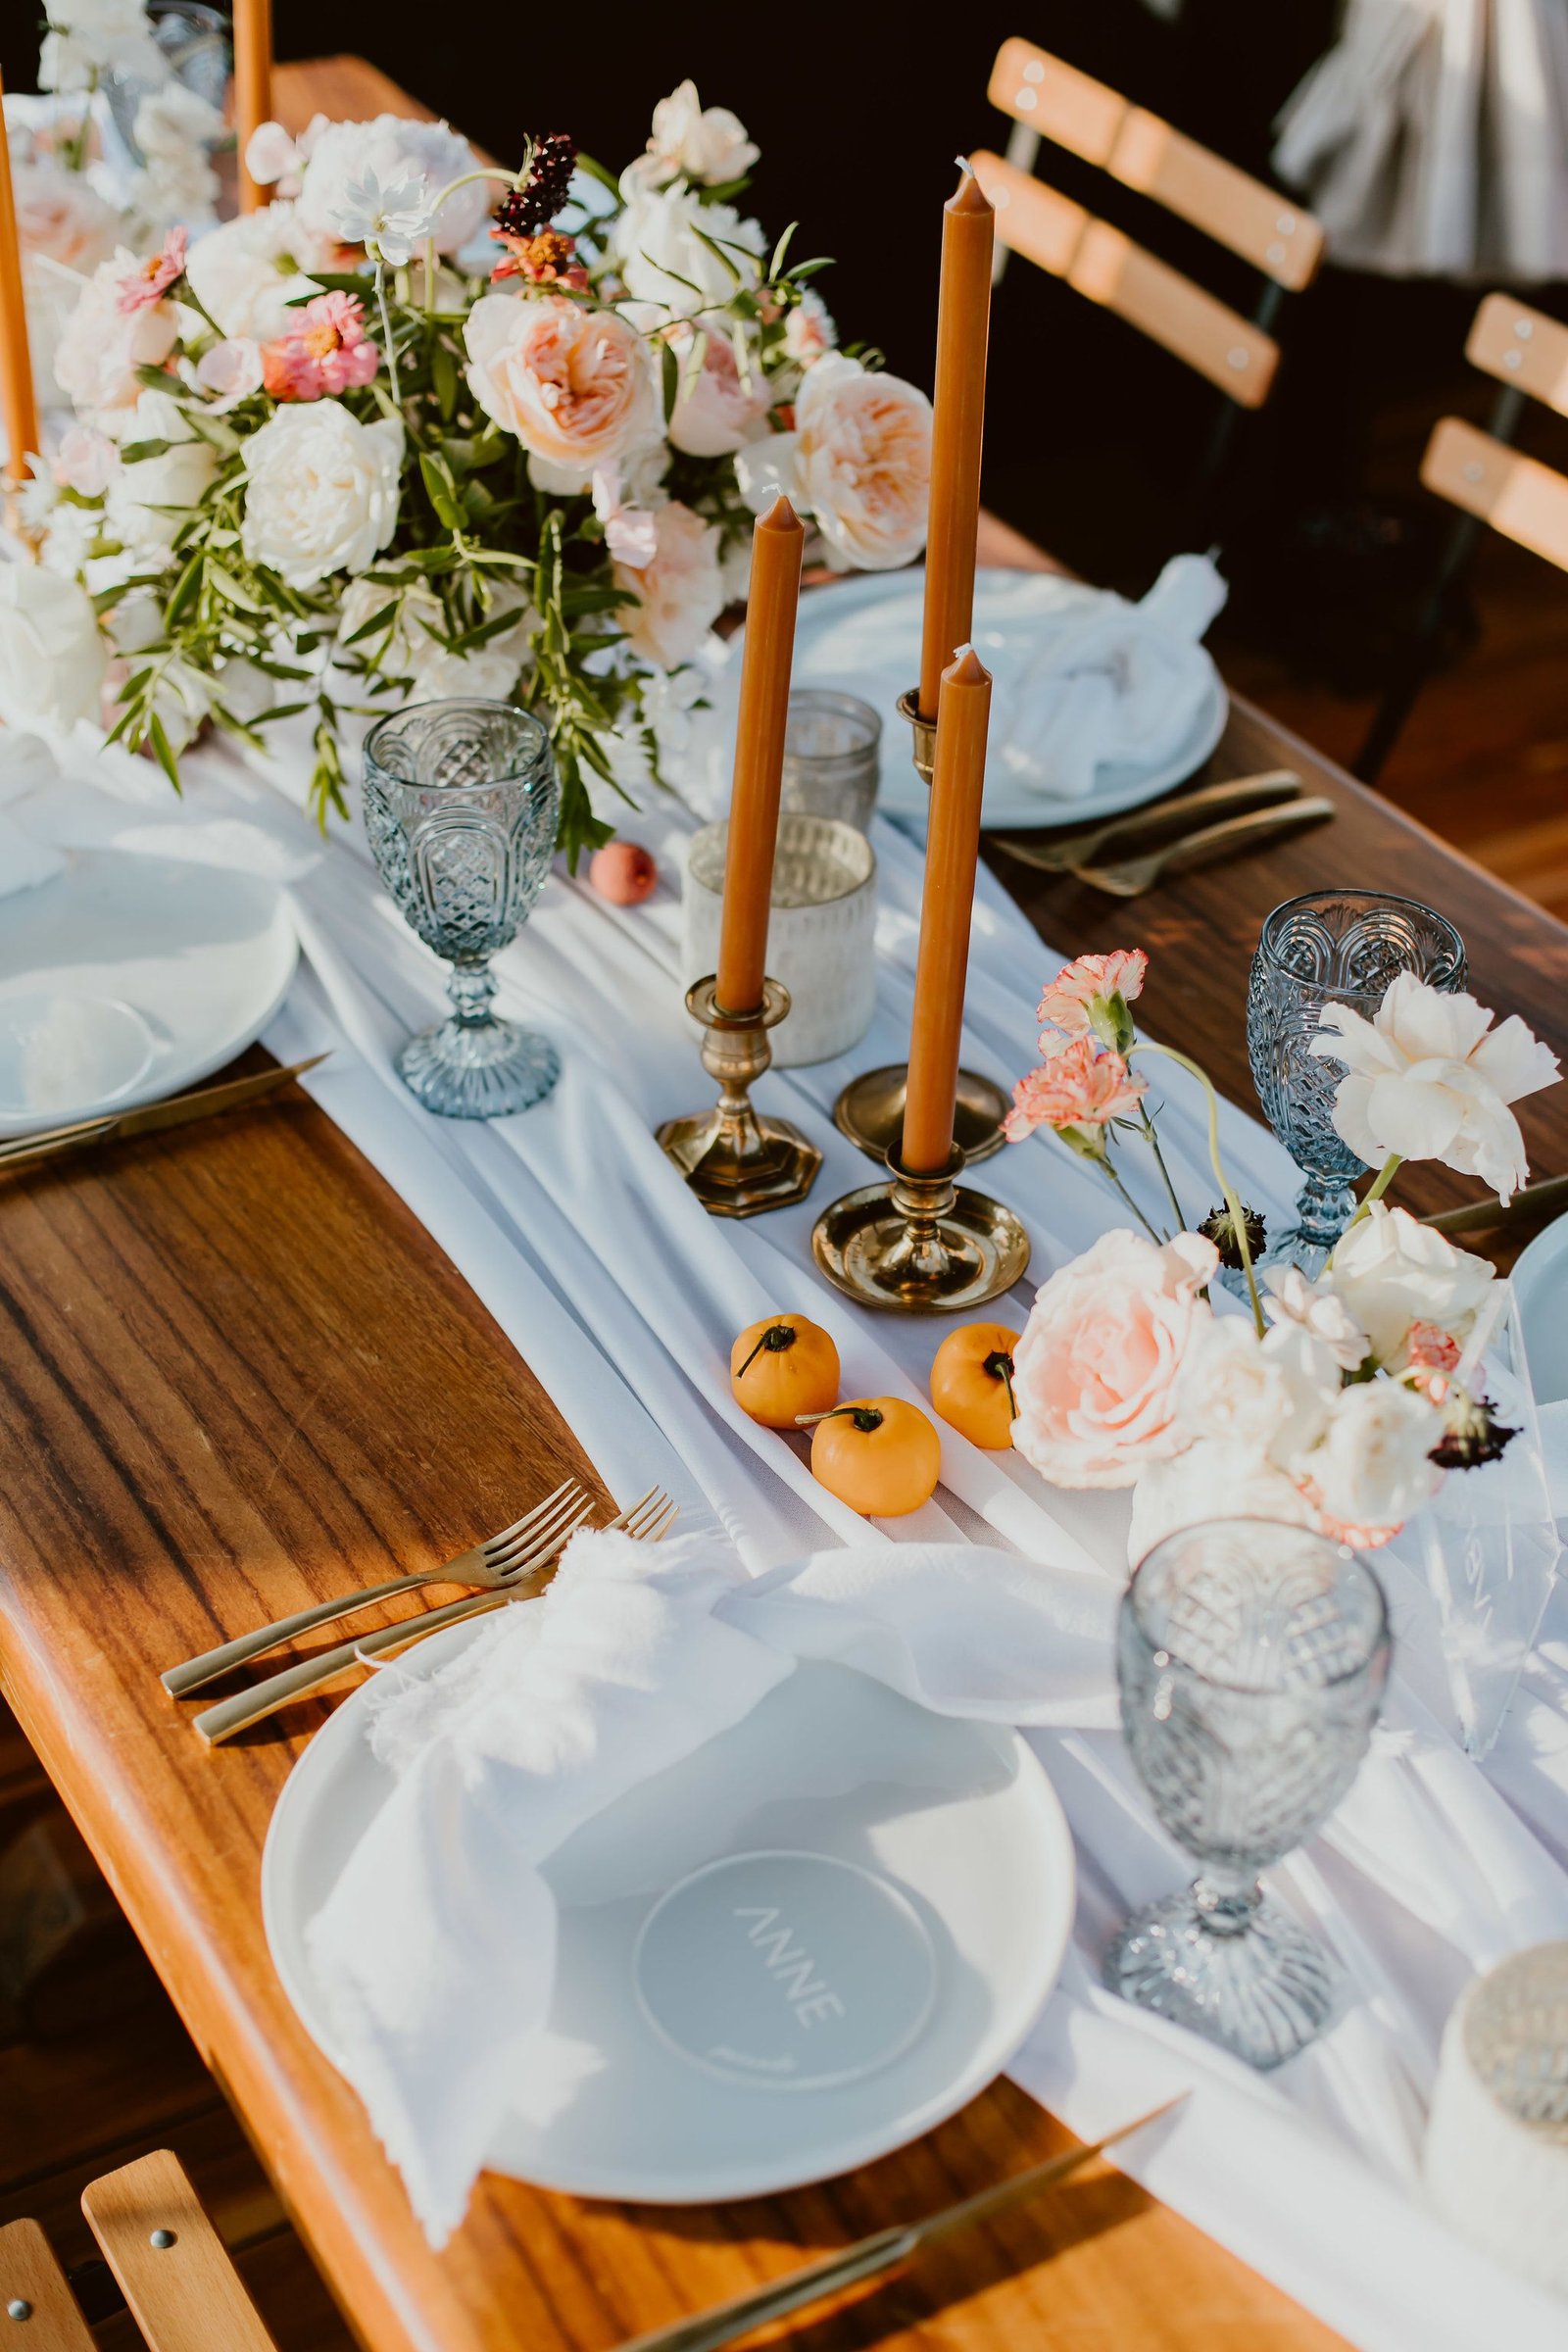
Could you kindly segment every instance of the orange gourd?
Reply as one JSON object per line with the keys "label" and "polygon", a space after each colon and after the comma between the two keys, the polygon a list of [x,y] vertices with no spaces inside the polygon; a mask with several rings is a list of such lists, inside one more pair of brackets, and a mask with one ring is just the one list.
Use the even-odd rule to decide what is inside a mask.
{"label": "orange gourd", "polygon": [[970,1442],[984,1449],[1005,1449],[1011,1446],[1011,1424],[1016,1417],[1012,1392],[1012,1354],[1019,1335],[999,1323],[980,1322],[954,1329],[942,1342],[931,1366],[930,1396],[936,1412]]}
{"label": "orange gourd", "polygon": [[802,1314],[783,1313],[766,1316],[746,1329],[733,1344],[730,1361],[732,1394],[745,1411],[762,1426],[794,1431],[803,1417],[823,1413],[834,1405],[839,1393],[840,1363],[832,1337]]}
{"label": "orange gourd", "polygon": [[831,1493],[862,1515],[874,1517],[904,1516],[918,1509],[934,1493],[941,1470],[941,1441],[933,1424],[919,1408],[899,1398],[881,1397],[851,1401],[817,1419],[812,1433],[810,1465],[813,1476]]}

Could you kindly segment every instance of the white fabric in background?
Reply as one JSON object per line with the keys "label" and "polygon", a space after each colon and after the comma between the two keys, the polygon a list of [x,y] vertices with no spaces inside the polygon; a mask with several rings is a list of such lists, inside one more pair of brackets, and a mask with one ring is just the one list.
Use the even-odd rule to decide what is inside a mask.
{"label": "white fabric in background", "polygon": [[[652,1142],[655,1124],[710,1098],[678,989],[676,876],[692,823],[673,797],[626,821],[658,854],[665,883],[643,908],[614,909],[559,871],[518,942],[498,960],[502,1010],[549,1029],[564,1052],[564,1079],[550,1102],[491,1127],[427,1117],[398,1081],[391,1059],[411,1028],[441,1013],[444,974],[381,893],[357,831],[323,846],[296,810],[309,761],[297,745],[264,778],[223,746],[187,760],[187,800],[177,806],[146,764],[111,757],[91,770],[116,798],[77,785],[58,797],[56,831],[133,843],[143,822],[160,854],[250,859],[290,874],[309,963],[266,1042],[286,1059],[332,1048],[307,1086],[414,1208],[530,1363],[614,1493],[629,1498],[657,1480],[683,1501],[682,1531],[724,1531],[752,1572],[842,1547],[976,1539],[1116,1592],[1125,1577],[1126,1496],[1052,1493],[1015,1456],[981,1454],[944,1428],[942,1489],[904,1522],[862,1523],[810,1481],[801,1445],[750,1423],[729,1398],[726,1351],[735,1331],[769,1309],[806,1309],[835,1334],[848,1393],[922,1396],[939,1326],[859,1311],[820,1283],[809,1262],[808,1230],[824,1202],[865,1180],[866,1163],[832,1128],[828,1107],[846,1077],[906,1050],[922,860],[905,835],[880,820],[879,1018],[843,1061],[765,1077],[759,1099],[801,1122],[824,1151],[825,1167],[808,1203],[746,1224],[707,1219]],[[1568,1925],[1568,1607],[1549,1621],[1507,1728],[1483,1772],[1454,1747],[1424,1598],[1390,1567],[1400,1687],[1374,1760],[1329,1831],[1270,1878],[1347,1959],[1358,1996],[1332,2034],[1270,2079],[1116,2001],[1098,1985],[1099,1953],[1127,1907],[1179,1886],[1190,1873],[1152,1817],[1112,1730],[1034,1732],[1079,1845],[1080,1896],[1075,1945],[1061,1984],[1011,2072],[1088,2136],[1185,2085],[1198,2090],[1158,2149],[1128,2148],[1125,2168],[1368,2352],[1562,2352],[1563,2312],[1440,2229],[1422,2207],[1416,2159],[1442,2023],[1476,1966]],[[977,897],[964,1057],[1004,1077],[1032,1059],[1039,985],[1057,960],[988,876]],[[1120,1219],[1092,1171],[1052,1142],[1033,1141],[988,1162],[978,1179],[1021,1213],[1036,1244],[1031,1286]],[[1152,1063],[1174,1176],[1189,1216],[1201,1216],[1213,1193],[1196,1092],[1182,1073]],[[1295,1191],[1286,1155],[1255,1123],[1228,1106],[1223,1122],[1229,1163],[1242,1194],[1277,1211]],[[1179,1004],[1182,972],[1155,963],[1151,998]],[[1031,1287],[992,1311],[1021,1324]],[[1136,1160],[1133,1185],[1156,1216],[1159,1198]]]}

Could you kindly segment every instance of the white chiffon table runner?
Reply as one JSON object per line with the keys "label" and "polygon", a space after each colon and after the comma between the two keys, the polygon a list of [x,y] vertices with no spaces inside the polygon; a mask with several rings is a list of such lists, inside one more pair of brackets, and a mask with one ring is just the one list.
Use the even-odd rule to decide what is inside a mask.
{"label": "white chiffon table runner", "polygon": [[[357,826],[323,844],[299,808],[309,761],[279,735],[265,770],[222,747],[186,759],[187,798],[176,805],[155,770],[78,740],[67,755],[68,779],[22,810],[38,835],[270,871],[291,889],[306,956],[292,996],[264,1041],[286,1060],[330,1050],[307,1088],[412,1207],[525,1357],[614,1494],[628,1499],[657,1480],[681,1501],[683,1529],[719,1529],[753,1574],[841,1544],[977,1540],[1115,1589],[1126,1579],[1127,1497],[1052,1492],[1014,1456],[982,1453],[943,1427],[943,1486],[919,1514],[868,1526],[815,1485],[796,1445],[752,1423],[729,1398],[728,1348],[735,1332],[770,1309],[805,1309],[834,1334],[848,1394],[903,1394],[918,1402],[942,1324],[858,1310],[815,1276],[808,1237],[822,1205],[866,1180],[867,1163],[831,1126],[830,1103],[848,1076],[906,1052],[921,872],[918,848],[880,819],[879,1005],[872,1031],[844,1060],[766,1076],[757,1093],[822,1146],[825,1165],[808,1203],[746,1223],[709,1219],[653,1142],[656,1124],[710,1099],[678,985],[679,875],[695,816],[672,795],[654,795],[626,825],[659,856],[663,886],[644,907],[618,910],[559,869],[518,942],[498,959],[499,1005],[555,1037],[564,1073],[549,1102],[496,1126],[430,1118],[401,1086],[392,1061],[407,1034],[444,1009],[444,973],[383,895]],[[1067,1810],[1079,1850],[1077,1936],[1062,1980],[1010,2072],[1075,2131],[1090,2137],[1187,2086],[1196,2093],[1156,2147],[1128,2146],[1123,2167],[1367,2352],[1562,2352],[1564,2309],[1456,2239],[1424,2206],[1418,2152],[1445,2016],[1473,1971],[1535,1939],[1568,1934],[1568,1613],[1559,1592],[1498,1744],[1482,1768],[1460,1752],[1424,1597],[1396,1562],[1387,1569],[1399,1649],[1389,1706],[1361,1779],[1326,1833],[1271,1874],[1271,1884],[1340,1953],[1354,1994],[1335,2030],[1280,2074],[1266,2078],[1113,1997],[1099,1984],[1099,1954],[1126,1910],[1185,1882],[1192,1870],[1155,1825],[1114,1731],[1089,1726],[1029,1733]],[[963,1058],[1004,1081],[1031,1061],[1039,985],[1059,961],[992,880],[981,875]],[[1035,1243],[1029,1285],[995,1311],[1020,1323],[1034,1285],[1119,1219],[1107,1189],[1064,1149],[1037,1140],[989,1161],[979,1180],[1019,1211]],[[1189,1080],[1172,1070],[1161,1133],[1189,1218],[1213,1205],[1203,1127]],[[1243,1196],[1277,1213],[1296,1190],[1286,1155],[1257,1123],[1232,1107],[1224,1119],[1228,1164]],[[1156,962],[1149,986],[1167,1020],[1181,1011],[1181,969]]]}

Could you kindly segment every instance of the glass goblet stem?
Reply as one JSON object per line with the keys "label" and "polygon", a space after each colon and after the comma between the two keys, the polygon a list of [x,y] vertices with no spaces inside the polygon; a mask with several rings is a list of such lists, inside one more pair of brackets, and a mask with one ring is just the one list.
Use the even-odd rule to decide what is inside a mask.
{"label": "glass goblet stem", "polygon": [[486,958],[472,961],[454,961],[448,974],[447,988],[457,1020],[470,1026],[488,1025],[495,1019],[490,1007],[497,993],[497,984]]}

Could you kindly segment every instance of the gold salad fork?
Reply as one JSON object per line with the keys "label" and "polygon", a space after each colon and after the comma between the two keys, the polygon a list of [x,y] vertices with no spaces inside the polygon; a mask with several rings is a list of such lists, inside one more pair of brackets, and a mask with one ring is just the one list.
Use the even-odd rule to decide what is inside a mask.
{"label": "gold salad fork", "polygon": [[[212,1746],[302,1696],[315,1691],[357,1663],[412,1643],[449,1626],[508,1604],[522,1588],[529,1598],[543,1590],[570,1535],[585,1522],[593,1505],[583,1496],[584,1507],[546,1537],[529,1539],[510,1574],[490,1589],[341,1643],[267,1679],[205,1711],[194,1719],[194,1729]],[[606,1531],[622,1530],[637,1541],[658,1543],[670,1530],[680,1507],[662,1490],[653,1489],[609,1523]]]}
{"label": "gold salad fork", "polygon": [[587,1517],[592,1502],[576,1480],[567,1480],[540,1504],[506,1529],[440,1565],[320,1602],[224,1643],[165,1672],[160,1680],[172,1696],[183,1696],[275,1647],[370,1605],[430,1585],[451,1584],[493,1589],[509,1588],[533,1565],[539,1544],[549,1540],[561,1544]]}
{"label": "gold salad fork", "polygon": [[1325,796],[1310,796],[1210,824],[1150,853],[1101,864],[1076,864],[1071,870],[1078,880],[1118,899],[1141,896],[1165,875],[1189,870],[1335,817],[1335,804]]}

